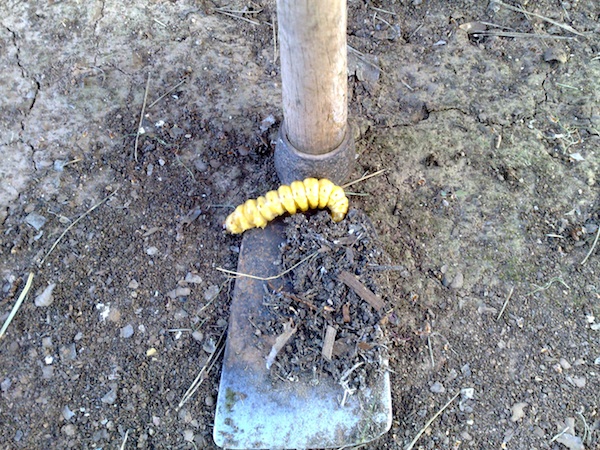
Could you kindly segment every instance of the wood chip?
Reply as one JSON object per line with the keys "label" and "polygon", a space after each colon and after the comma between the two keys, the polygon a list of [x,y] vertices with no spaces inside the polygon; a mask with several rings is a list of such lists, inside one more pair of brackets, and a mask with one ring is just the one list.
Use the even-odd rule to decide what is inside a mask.
{"label": "wood chip", "polygon": [[343,323],[350,323],[351,321],[350,311],[350,307],[349,303],[347,303],[342,306]]}
{"label": "wood chip", "polygon": [[282,333],[277,337],[275,342],[267,358],[266,364],[266,368],[270,370],[270,368],[274,362],[277,355],[285,345],[292,336],[297,330],[297,327],[295,327],[293,322],[290,318],[289,322],[284,323],[284,329]]}
{"label": "wood chip", "polygon": [[346,271],[342,271],[338,276],[338,279],[348,286],[350,288],[360,297],[375,309],[375,310],[380,311],[384,308],[384,303],[382,299],[370,290],[354,275]]}
{"label": "wood chip", "polygon": [[333,352],[333,348],[337,331],[333,326],[327,326],[326,332],[323,344],[322,351],[322,355],[327,361],[331,361]]}

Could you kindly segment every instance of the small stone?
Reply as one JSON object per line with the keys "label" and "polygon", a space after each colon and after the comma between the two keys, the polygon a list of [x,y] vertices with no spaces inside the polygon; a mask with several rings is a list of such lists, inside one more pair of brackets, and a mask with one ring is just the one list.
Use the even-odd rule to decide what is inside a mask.
{"label": "small stone", "polygon": [[578,388],[584,388],[586,385],[586,381],[587,381],[585,377],[573,377],[567,376],[566,378],[569,383]]}
{"label": "small stone", "polygon": [[152,246],[147,249],[146,248],[146,252],[149,256],[153,256],[157,254],[158,252],[158,248],[154,246]]}
{"label": "small stone", "polygon": [[562,49],[555,47],[549,47],[544,53],[543,58],[544,56],[544,61],[551,63],[556,62],[563,64],[567,62],[568,58],[566,52]]}
{"label": "small stone", "polygon": [[209,395],[205,399],[205,405],[209,407],[212,407],[214,404],[214,397],[213,397]]}
{"label": "small stone", "polygon": [[204,351],[210,354],[214,353],[216,350],[216,345],[214,339],[210,338],[205,341],[202,347]]}
{"label": "small stone", "polygon": [[444,393],[446,390],[442,383],[436,381],[431,385],[430,390],[433,393]]}
{"label": "small stone", "polygon": [[463,287],[464,281],[464,277],[462,273],[463,272],[458,272],[451,283],[450,286],[451,289],[459,289]]}
{"label": "small stone", "polygon": [[26,216],[25,221],[26,223],[30,225],[38,231],[44,226],[47,221],[47,219],[43,216],[37,213],[33,212],[32,212]]}
{"label": "small stone", "polygon": [[569,433],[565,432],[560,435],[560,436],[556,438],[556,442],[560,443],[567,447],[568,449],[573,450],[585,450],[582,439]]}
{"label": "small stone", "polygon": [[53,347],[52,340],[52,338],[50,337],[45,337],[43,338],[42,339],[42,347],[46,349],[49,349]]}
{"label": "small stone", "polygon": [[199,342],[203,340],[203,334],[201,331],[197,330],[192,333],[193,340],[194,339]]}
{"label": "small stone", "polygon": [[132,325],[131,324],[127,324],[125,327],[121,328],[120,333],[120,337],[126,339],[130,338],[134,333],[134,329]]}
{"label": "small stone", "polygon": [[220,290],[219,286],[215,285],[212,285],[208,287],[204,293],[204,298],[206,301],[210,301],[214,299],[219,294]]}
{"label": "small stone", "polygon": [[139,284],[137,280],[134,279],[130,281],[128,285],[128,288],[133,289],[137,289],[139,286]]}
{"label": "small stone", "polygon": [[43,292],[36,297],[34,301],[35,305],[39,307],[46,307],[51,305],[54,299],[52,293],[55,287],[56,287],[56,283],[52,283],[45,288]]}
{"label": "small stone", "polygon": [[68,421],[69,420],[76,414],[74,412],[70,410],[69,406],[65,405],[62,410],[61,412],[64,419]]}
{"label": "small stone", "polygon": [[173,299],[180,297],[186,297],[190,295],[191,291],[191,289],[187,287],[179,287],[177,288],[172,290],[167,293],[167,296]]}
{"label": "small stone", "polygon": [[48,365],[41,367],[42,374],[42,378],[45,379],[51,379],[53,376],[54,368],[55,367],[51,365]]}
{"label": "small stone", "polygon": [[185,441],[190,442],[192,442],[194,439],[194,433],[192,430],[188,429],[187,429],[183,431],[183,436]]}
{"label": "small stone", "polygon": [[12,382],[9,378],[5,378],[0,384],[0,390],[3,392],[7,392],[10,387],[11,387],[12,383]]}
{"label": "small stone", "polygon": [[524,402],[520,402],[518,403],[517,403],[511,407],[511,420],[512,422],[516,422],[522,419],[525,415],[525,413],[524,408],[528,406],[528,403]]}
{"label": "small stone", "polygon": [[472,372],[470,368],[470,366],[468,363],[461,367],[461,373],[462,373],[464,377],[470,377],[472,374]]}
{"label": "small stone", "polygon": [[572,367],[570,363],[564,358],[560,358],[559,363],[562,368],[562,369],[567,370],[571,368]]}
{"label": "small stone", "polygon": [[153,347],[149,349],[148,349],[146,353],[147,358],[148,357],[151,357],[157,354],[157,350]]}
{"label": "small stone", "polygon": [[101,399],[101,402],[104,403],[108,404],[112,404],[115,402],[117,398],[117,394],[116,389],[112,389],[104,395]]}
{"label": "small stone", "polygon": [[59,354],[62,361],[71,361],[76,359],[77,357],[77,352],[75,343],[70,343],[72,344],[61,346],[59,349]]}
{"label": "small stone", "polygon": [[203,280],[202,279],[200,275],[193,273],[190,272],[186,274],[185,280],[187,283],[200,284],[201,284]]}
{"label": "small stone", "polygon": [[474,388],[464,388],[460,390],[463,400],[473,399],[474,397]]}
{"label": "small stone", "polygon": [[73,437],[76,433],[76,426],[72,424],[68,424],[63,427],[62,426],[62,431],[66,436]]}

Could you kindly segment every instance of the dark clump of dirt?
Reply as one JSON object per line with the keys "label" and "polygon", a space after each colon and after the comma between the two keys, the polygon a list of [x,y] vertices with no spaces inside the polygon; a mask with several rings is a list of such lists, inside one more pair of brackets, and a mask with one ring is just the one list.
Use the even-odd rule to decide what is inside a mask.
{"label": "dark clump of dirt", "polygon": [[341,223],[334,223],[325,210],[312,215],[297,214],[286,219],[286,241],[281,247],[281,266],[286,278],[285,287],[266,293],[265,304],[271,314],[257,325],[262,333],[272,334],[275,329],[278,336],[289,336],[289,340],[279,353],[271,369],[273,382],[307,380],[318,384],[320,377],[331,377],[349,390],[365,388],[369,383],[368,374],[379,370],[386,359],[384,333],[382,326],[385,321],[385,284],[381,276],[385,258],[374,230],[365,213],[352,209]]}

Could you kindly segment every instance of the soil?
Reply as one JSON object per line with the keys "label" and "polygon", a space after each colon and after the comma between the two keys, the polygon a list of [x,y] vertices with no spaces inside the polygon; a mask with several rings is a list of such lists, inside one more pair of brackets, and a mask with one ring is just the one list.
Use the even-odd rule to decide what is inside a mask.
{"label": "soil", "polygon": [[[279,186],[272,158],[276,132],[282,119],[278,51],[273,31],[277,12],[273,1],[227,3],[182,1],[11,2],[0,5],[0,109],[0,264],[1,278],[0,323],[4,322],[33,273],[32,288],[0,342],[0,434],[3,448],[214,448],[211,435],[220,370],[218,359],[191,400],[178,409],[181,398],[216,349],[227,324],[231,281],[217,267],[235,271],[241,239],[224,233],[221,223],[234,206]],[[592,449],[600,447],[599,395],[600,385],[600,246],[595,247],[600,219],[598,180],[600,137],[600,8],[595,0],[520,2],[530,15],[497,1],[383,0],[375,3],[350,1],[348,26],[350,107],[358,156],[352,179],[386,168],[385,174],[352,186],[351,207],[366,212],[394,269],[384,272],[391,289],[385,311],[394,413],[391,431],[365,448],[404,448],[443,407],[412,448]]]}

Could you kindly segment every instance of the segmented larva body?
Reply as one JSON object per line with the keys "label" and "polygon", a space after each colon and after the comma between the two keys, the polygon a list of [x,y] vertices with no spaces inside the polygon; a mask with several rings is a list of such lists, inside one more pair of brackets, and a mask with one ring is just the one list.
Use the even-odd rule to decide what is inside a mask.
{"label": "segmented larva body", "polygon": [[268,222],[286,213],[294,214],[298,211],[304,212],[310,209],[322,209],[326,207],[330,209],[333,221],[338,222],[344,218],[348,210],[348,200],[343,189],[327,179],[307,178],[303,181],[295,181],[289,185],[283,185],[276,190],[270,191],[256,200],[251,199],[240,205],[227,218],[224,225],[227,231],[233,234],[238,234],[255,227],[264,228]]}

